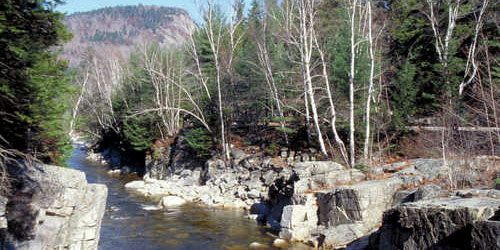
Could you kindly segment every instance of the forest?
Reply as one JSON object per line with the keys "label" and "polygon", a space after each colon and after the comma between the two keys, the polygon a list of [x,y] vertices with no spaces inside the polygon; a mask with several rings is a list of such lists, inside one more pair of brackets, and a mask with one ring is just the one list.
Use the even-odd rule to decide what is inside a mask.
{"label": "forest", "polygon": [[[3,0],[0,20],[1,80],[0,97],[2,149],[12,149],[31,154],[45,162],[63,163],[71,151],[69,135],[82,132],[100,145],[114,145],[123,151],[154,155],[155,145],[169,143],[182,132],[193,153],[203,160],[217,154],[228,159],[231,147],[257,146],[270,155],[276,155],[282,147],[309,151],[321,159],[336,161],[350,167],[363,168],[396,158],[434,157],[446,159],[450,157],[481,154],[498,155],[500,148],[500,121],[499,10],[499,2],[484,0],[367,1],[351,0],[255,0],[246,8],[243,0],[234,0],[229,14],[220,6],[209,1],[200,6],[202,21],[197,26],[185,25],[186,41],[182,48],[165,48],[154,43],[138,45],[125,64],[89,51],[77,69],[68,69],[65,62],[57,60],[54,47],[71,38],[61,22],[63,15],[51,9],[60,1],[38,1],[27,3]],[[16,21],[22,8],[31,10],[22,14],[29,24]]]}

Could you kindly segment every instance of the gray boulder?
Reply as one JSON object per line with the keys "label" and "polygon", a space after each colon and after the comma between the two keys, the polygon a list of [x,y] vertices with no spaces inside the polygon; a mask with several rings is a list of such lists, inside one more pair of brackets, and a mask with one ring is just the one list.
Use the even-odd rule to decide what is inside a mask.
{"label": "gray boulder", "polygon": [[[476,248],[470,244],[476,244],[481,249],[483,238],[485,242],[495,242],[498,235],[494,236],[498,229],[496,223],[477,224],[474,235],[471,231],[472,226],[478,221],[483,221],[488,219],[494,217],[500,208],[500,200],[490,198],[477,197],[473,198],[444,198],[408,203],[402,205],[391,209],[384,213],[383,224],[377,233],[371,236],[370,240],[370,244],[373,249],[469,249]],[[473,235],[480,237],[473,240]]]}
{"label": "gray boulder", "polygon": [[37,164],[33,166],[19,166],[18,179],[25,188],[15,197],[7,208],[7,226],[13,230],[19,229],[19,226],[24,225],[26,237],[21,239],[12,236],[8,242],[3,242],[3,248],[28,249],[97,249],[100,233],[101,220],[105,211],[107,189],[105,185],[97,184],[88,184],[84,173],[76,170],[53,166]]}
{"label": "gray boulder", "polygon": [[478,221],[473,224],[470,237],[471,241],[471,249],[496,250],[500,249],[500,221]]}

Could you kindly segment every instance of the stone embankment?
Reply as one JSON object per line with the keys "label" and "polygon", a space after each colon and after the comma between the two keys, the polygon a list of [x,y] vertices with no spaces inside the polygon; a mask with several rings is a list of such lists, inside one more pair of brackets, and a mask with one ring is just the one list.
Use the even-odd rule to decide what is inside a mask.
{"label": "stone embankment", "polygon": [[12,193],[7,197],[0,197],[0,221],[1,249],[97,249],[99,239],[101,222],[105,209],[107,194],[107,186],[99,184],[88,184],[84,172],[61,167],[38,164],[23,164],[11,171],[10,176],[16,176]]}
{"label": "stone embankment", "polygon": [[[314,247],[346,247],[352,249],[363,249],[368,246],[370,234],[383,236],[370,239],[371,245],[384,249],[390,245],[395,249],[409,249],[436,244],[436,242],[423,239],[427,242],[404,243],[411,240],[417,241],[424,237],[417,232],[410,237],[403,225],[391,225],[402,221],[396,217],[405,213],[397,209],[406,209],[405,212],[417,210],[409,205],[429,200],[439,204],[442,197],[452,197],[458,205],[449,207],[450,213],[454,213],[457,208],[477,206],[477,204],[457,201],[474,193],[488,194],[490,211],[500,208],[498,191],[471,190],[449,193],[440,182],[460,178],[471,183],[489,171],[500,171],[498,158],[494,158],[493,169],[487,169],[476,164],[469,173],[455,171],[453,167],[445,167],[442,160],[428,159],[418,159],[371,168],[369,175],[357,169],[348,169],[334,162],[314,161],[314,154],[282,150],[279,159],[273,159],[251,151],[231,150],[231,159],[229,163],[217,158],[210,159],[203,165],[197,164],[191,159],[184,161],[178,146],[177,150],[162,150],[160,155],[149,159],[144,180],[129,183],[125,186],[132,191],[160,199],[166,197],[160,203],[166,207],[187,202],[195,202],[210,206],[234,207],[247,209],[250,217],[266,224],[279,233],[280,238],[290,241],[304,242]],[[494,222],[484,220],[485,216],[473,217],[469,216],[463,227],[476,228],[467,232],[480,238],[490,239],[497,231]],[[419,214],[427,214],[434,219],[440,215],[431,215],[432,210],[424,210]],[[462,166],[465,162],[454,162],[453,165]],[[420,233],[425,234],[428,230],[420,227]],[[447,235],[439,231],[438,235]],[[469,224],[478,220],[482,222]],[[436,239],[434,234],[429,238]],[[388,239],[385,235],[392,235]],[[451,219],[452,224],[457,222]]]}

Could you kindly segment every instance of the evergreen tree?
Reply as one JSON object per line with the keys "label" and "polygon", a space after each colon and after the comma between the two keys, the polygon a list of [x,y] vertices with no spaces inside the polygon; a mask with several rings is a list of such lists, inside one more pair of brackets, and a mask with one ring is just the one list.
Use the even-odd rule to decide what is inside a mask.
{"label": "evergreen tree", "polygon": [[65,133],[67,122],[65,118],[70,90],[67,84],[69,79],[64,74],[66,64],[57,60],[55,55],[51,54],[51,47],[69,39],[70,35],[66,30],[62,22],[63,14],[54,11],[54,7],[62,2],[57,0],[18,1],[7,0],[0,2],[0,113],[0,135],[6,140],[5,147],[35,153],[38,158],[46,162],[61,163],[68,154],[70,146],[68,139]]}

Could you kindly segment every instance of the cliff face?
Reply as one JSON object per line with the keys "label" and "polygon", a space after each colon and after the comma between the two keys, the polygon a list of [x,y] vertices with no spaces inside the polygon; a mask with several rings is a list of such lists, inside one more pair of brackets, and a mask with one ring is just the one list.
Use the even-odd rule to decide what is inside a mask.
{"label": "cliff face", "polygon": [[63,53],[60,58],[70,60],[70,66],[77,66],[85,54],[89,49],[94,50],[96,54],[103,55],[109,58],[111,56],[125,61],[133,48],[147,42],[157,41],[161,46],[168,47],[178,47],[182,45],[188,34],[188,30],[194,27],[195,24],[186,11],[181,9],[168,7],[146,6],[138,5],[140,6],[125,6],[105,8],[87,12],[76,13],[68,16],[64,21],[68,28],[73,34],[73,39],[63,46]]}
{"label": "cliff face", "polygon": [[16,176],[11,193],[6,197],[1,197],[0,201],[0,249],[97,249],[99,239],[101,222],[105,210],[107,195],[107,187],[100,184],[88,184],[84,173],[76,170],[53,166],[37,164],[33,165],[20,164],[9,171],[10,176]]}

